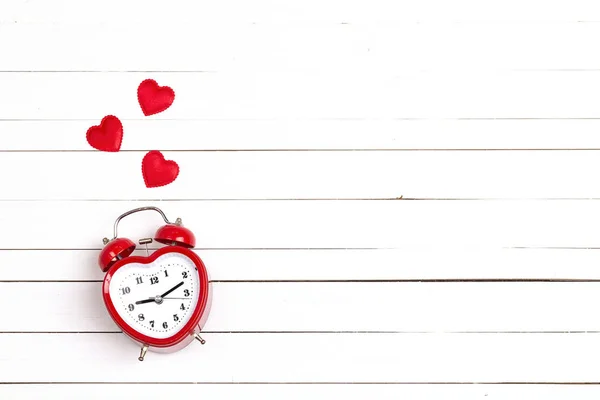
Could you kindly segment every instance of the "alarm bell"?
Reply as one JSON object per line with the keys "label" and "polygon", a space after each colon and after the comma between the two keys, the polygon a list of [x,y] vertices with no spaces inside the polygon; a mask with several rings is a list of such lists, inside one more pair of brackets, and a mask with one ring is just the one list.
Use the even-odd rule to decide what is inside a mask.
{"label": "alarm bell", "polygon": [[105,246],[100,253],[98,259],[99,265],[102,271],[105,272],[117,261],[128,256],[135,250],[136,246],[134,242],[127,238],[116,238],[110,241],[105,238],[104,241]]}
{"label": "alarm bell", "polygon": [[155,207],[144,207],[135,209],[123,214],[116,220],[114,228],[114,238],[110,240],[106,238],[103,239],[104,247],[101,251],[98,258],[98,263],[102,271],[105,272],[116,262],[132,254],[136,247],[135,243],[131,240],[127,238],[119,238],[117,230],[121,219],[133,213],[141,211],[152,210],[159,212],[162,216],[166,223],[157,230],[155,234],[154,240],[165,245],[180,246],[187,248],[193,248],[196,243],[195,236],[192,231],[182,225],[182,221],[180,217],[173,223],[169,222],[163,212],[159,209]]}
{"label": "alarm bell", "polygon": [[181,218],[178,218],[174,224],[168,224],[159,228],[156,232],[154,240],[162,244],[182,246],[188,248],[194,248],[196,243],[195,237],[192,231],[182,226]]}

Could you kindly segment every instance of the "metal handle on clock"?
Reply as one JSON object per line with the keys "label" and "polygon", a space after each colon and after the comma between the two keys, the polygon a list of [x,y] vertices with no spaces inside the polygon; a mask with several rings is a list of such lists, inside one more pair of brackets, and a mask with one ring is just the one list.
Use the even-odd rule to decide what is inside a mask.
{"label": "metal handle on clock", "polygon": [[164,221],[168,224],[177,224],[177,225],[181,224],[181,220],[178,218],[175,223],[170,222],[162,210],[156,207],[150,206],[142,207],[130,210],[124,213],[117,218],[114,225],[114,235],[113,239],[116,239],[118,236],[118,225],[121,220],[127,216],[142,211],[147,211],[149,210],[158,212],[162,217]]}

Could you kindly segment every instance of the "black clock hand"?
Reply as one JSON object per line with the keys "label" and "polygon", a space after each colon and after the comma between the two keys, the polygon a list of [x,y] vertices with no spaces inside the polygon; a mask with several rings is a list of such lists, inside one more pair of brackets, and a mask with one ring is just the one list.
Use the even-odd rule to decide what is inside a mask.
{"label": "black clock hand", "polygon": [[135,302],[136,305],[148,303],[156,301],[155,300],[155,298],[150,298],[148,299]]}
{"label": "black clock hand", "polygon": [[160,296],[161,297],[163,298],[174,291],[180,287],[184,284],[184,281],[181,282]]}
{"label": "black clock hand", "polygon": [[184,282],[183,281],[178,284],[160,296],[155,297],[142,300],[135,302],[136,305],[149,303],[154,302],[158,302],[157,298],[161,300],[160,303],[164,297],[171,293],[184,284]]}

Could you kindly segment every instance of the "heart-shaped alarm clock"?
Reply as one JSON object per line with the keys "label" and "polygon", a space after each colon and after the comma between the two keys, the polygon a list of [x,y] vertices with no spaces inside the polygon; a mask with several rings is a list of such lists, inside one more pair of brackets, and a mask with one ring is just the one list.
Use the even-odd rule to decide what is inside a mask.
{"label": "heart-shaped alarm clock", "polygon": [[[98,258],[99,266],[105,274],[102,292],[105,305],[111,317],[124,333],[141,346],[141,350],[138,360],[143,361],[147,351],[164,352],[171,352],[179,350],[187,346],[195,339],[204,345],[204,341],[199,334],[208,316],[210,307],[211,297],[208,273],[203,262],[197,254],[191,250],[195,245],[195,238],[193,232],[183,226],[180,217],[172,224],[158,207],[142,207],[128,211],[117,218],[114,225],[114,236],[111,240],[103,238],[104,246]],[[118,224],[125,217],[136,212],[150,210],[158,212],[167,223],[156,231],[154,238],[139,239],[139,243],[146,246],[146,256],[131,256],[137,245],[132,240],[118,237]],[[166,245],[149,254],[147,245],[154,241]]]}

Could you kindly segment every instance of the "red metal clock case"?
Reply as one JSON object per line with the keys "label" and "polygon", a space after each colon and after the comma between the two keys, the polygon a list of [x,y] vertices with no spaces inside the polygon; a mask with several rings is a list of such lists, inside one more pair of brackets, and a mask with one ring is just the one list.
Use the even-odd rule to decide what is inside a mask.
{"label": "red metal clock case", "polygon": [[[116,262],[107,272],[103,282],[103,299],[111,317],[124,333],[142,345],[159,348],[165,348],[175,346],[187,340],[192,341],[195,331],[203,326],[210,308],[209,280],[207,271],[201,259],[192,251],[186,248],[175,246],[169,246],[158,249],[148,257],[138,256],[133,256],[127,257]],[[140,333],[126,323],[120,316],[112,302],[109,291],[111,280],[114,273],[123,266],[132,263],[149,264],[153,262],[160,256],[168,253],[180,253],[190,258],[196,266],[199,277],[200,294],[196,308],[187,324],[181,330],[171,337],[162,339],[152,338]]]}

